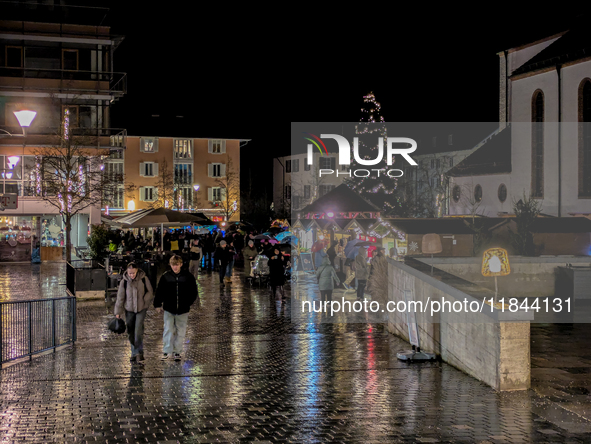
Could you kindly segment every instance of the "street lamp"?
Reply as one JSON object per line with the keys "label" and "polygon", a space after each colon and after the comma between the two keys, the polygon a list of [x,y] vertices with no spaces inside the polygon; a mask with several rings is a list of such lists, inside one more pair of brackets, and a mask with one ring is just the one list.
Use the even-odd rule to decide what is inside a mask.
{"label": "street lamp", "polygon": [[200,188],[200,185],[196,184],[194,184],[193,187],[194,191],[193,200],[193,205],[196,210],[198,207],[198,194],[197,194]]}
{"label": "street lamp", "polygon": [[36,116],[36,112],[34,111],[26,110],[23,110],[19,111],[13,112],[23,130],[23,135],[25,135],[25,129],[29,127]]}

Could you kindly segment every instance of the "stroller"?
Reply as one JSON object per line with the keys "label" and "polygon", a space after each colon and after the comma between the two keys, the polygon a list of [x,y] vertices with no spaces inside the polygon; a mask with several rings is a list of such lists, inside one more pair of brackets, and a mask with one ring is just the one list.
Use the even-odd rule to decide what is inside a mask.
{"label": "stroller", "polygon": [[258,281],[259,288],[268,282],[270,272],[268,264],[268,260],[267,256],[263,255],[257,255],[255,260],[251,262],[251,276],[253,284]]}

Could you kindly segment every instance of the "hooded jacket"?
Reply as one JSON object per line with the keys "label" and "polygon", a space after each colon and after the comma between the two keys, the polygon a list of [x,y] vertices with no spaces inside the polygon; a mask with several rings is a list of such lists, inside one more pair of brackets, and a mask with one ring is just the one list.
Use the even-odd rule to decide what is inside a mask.
{"label": "hooded jacket", "polygon": [[325,256],[322,261],[321,266],[317,269],[316,274],[318,281],[318,285],[320,290],[334,290],[335,286],[335,281],[337,286],[341,284],[332,265],[328,256]]}
{"label": "hooded jacket", "polygon": [[124,316],[126,311],[138,313],[148,308],[154,299],[153,289],[149,279],[143,270],[139,269],[134,280],[128,274],[128,269],[124,272],[118,289],[117,298],[114,309],[114,314]]}
{"label": "hooded jacket", "polygon": [[158,284],[154,301],[154,307],[158,308],[162,306],[165,311],[177,315],[189,312],[191,306],[197,298],[198,292],[195,277],[189,271],[181,269],[178,275],[172,271],[168,271],[163,274]]}
{"label": "hooded jacket", "polygon": [[363,247],[361,247],[358,252],[357,256],[355,258],[355,277],[359,280],[367,280],[369,275],[369,263],[367,265],[365,251],[367,250]]}

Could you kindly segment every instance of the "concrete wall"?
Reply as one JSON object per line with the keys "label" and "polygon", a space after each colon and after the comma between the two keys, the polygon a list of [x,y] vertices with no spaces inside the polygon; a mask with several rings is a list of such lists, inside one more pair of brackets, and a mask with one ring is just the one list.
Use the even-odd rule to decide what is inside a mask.
{"label": "concrete wall", "polygon": [[[530,336],[529,323],[492,322],[490,316],[484,313],[472,313],[455,316],[453,323],[449,321],[449,317],[442,313],[434,319],[425,314],[417,313],[417,321],[421,342],[421,348],[425,351],[436,353],[446,362],[484,382],[497,390],[522,390],[530,387]],[[397,302],[404,299],[404,289],[413,292],[414,300],[426,303],[427,299],[440,301],[444,296],[447,301],[465,300],[474,301],[474,297],[400,262],[388,259],[389,301]],[[393,312],[388,314],[388,330],[408,341],[408,329],[405,313]]]}
{"label": "concrete wall", "polygon": [[[572,256],[556,257],[528,257],[510,256],[511,275],[498,277],[499,297],[540,297],[553,296],[555,292],[556,272],[556,267],[570,263],[582,265],[591,265],[591,257],[576,257]],[[483,277],[481,273],[482,258],[434,258],[416,258],[427,264],[432,264],[439,269],[493,291],[495,290],[494,278]]]}

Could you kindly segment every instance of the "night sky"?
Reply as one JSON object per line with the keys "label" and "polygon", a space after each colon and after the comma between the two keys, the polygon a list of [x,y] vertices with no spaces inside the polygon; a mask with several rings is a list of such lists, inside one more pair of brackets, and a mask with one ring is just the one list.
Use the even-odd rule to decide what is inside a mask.
{"label": "night sky", "polygon": [[113,33],[126,36],[115,54],[115,71],[128,72],[128,95],[113,106],[113,126],[127,128],[130,135],[184,136],[253,139],[242,151],[241,169],[244,181],[249,168],[256,173],[257,180],[270,191],[272,157],[289,154],[288,124],[293,121],[359,121],[363,94],[373,91],[381,105],[386,121],[426,122],[431,121],[498,121],[498,59],[497,52],[565,30],[582,11],[579,7],[549,8],[545,11],[520,12],[505,18],[497,3],[479,4],[479,11],[446,8],[410,11],[392,10],[389,14],[373,6],[365,12],[354,10],[325,17],[297,12],[289,17],[259,18],[246,8],[229,10],[226,4],[216,10],[147,8],[129,9],[113,1],[109,22]]}

